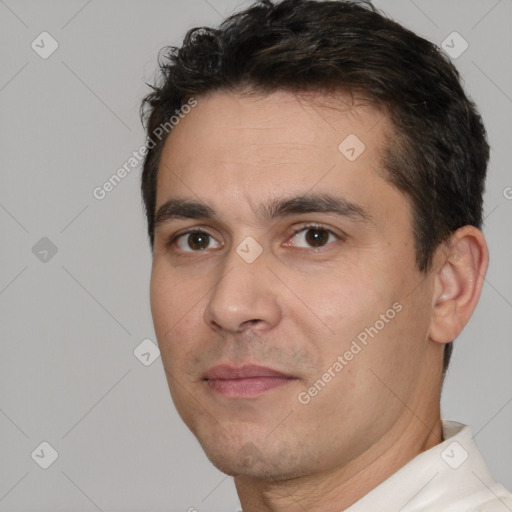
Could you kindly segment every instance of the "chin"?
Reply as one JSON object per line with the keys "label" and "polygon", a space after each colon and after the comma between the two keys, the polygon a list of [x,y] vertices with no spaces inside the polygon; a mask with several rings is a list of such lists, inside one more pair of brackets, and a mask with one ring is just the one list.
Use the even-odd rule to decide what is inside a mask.
{"label": "chin", "polygon": [[224,450],[218,450],[222,447],[217,446],[213,449],[204,448],[207,456],[214,466],[224,473],[234,477],[241,475],[256,477],[273,472],[269,465],[268,460],[253,443],[248,442],[239,449],[235,450],[228,448]]}
{"label": "chin", "polygon": [[293,448],[283,442],[280,446],[270,445],[268,441],[258,442],[247,441],[237,446],[232,442],[223,446],[218,439],[210,443],[201,443],[204,451],[211,463],[222,472],[233,477],[243,476],[258,479],[271,479],[275,481],[286,480],[307,475],[311,469],[311,460],[298,452],[299,447]]}

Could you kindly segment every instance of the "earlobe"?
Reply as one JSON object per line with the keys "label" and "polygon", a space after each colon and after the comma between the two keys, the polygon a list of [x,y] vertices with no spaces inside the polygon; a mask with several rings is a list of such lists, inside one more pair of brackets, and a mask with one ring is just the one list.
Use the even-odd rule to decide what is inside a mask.
{"label": "earlobe", "polygon": [[487,245],[482,232],[474,226],[464,226],[453,233],[448,242],[438,249],[439,268],[435,270],[434,283],[434,291],[432,299],[432,317],[429,335],[431,340],[444,344],[453,341],[460,333],[469,320],[478,302],[483,285],[489,257]]}

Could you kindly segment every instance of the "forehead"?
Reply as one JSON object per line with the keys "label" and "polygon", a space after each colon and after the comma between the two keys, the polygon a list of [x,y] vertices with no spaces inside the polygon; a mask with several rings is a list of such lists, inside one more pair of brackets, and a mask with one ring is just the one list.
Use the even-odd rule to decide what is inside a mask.
{"label": "forehead", "polygon": [[[363,98],[354,98],[340,92],[336,96],[318,93],[297,93],[279,91],[271,94],[252,93],[243,95],[224,92],[218,92],[197,98],[198,105],[175,127],[168,138],[164,152],[173,152],[173,158],[178,159],[194,157],[198,159],[202,157],[225,160],[225,156],[240,154],[252,155],[251,162],[257,164],[274,163],[305,159],[313,152],[321,151],[337,158],[341,155],[339,145],[349,134],[358,137],[366,146],[370,154],[382,142],[383,126],[390,132],[389,123],[385,114]],[[200,153],[200,149],[208,149],[207,155]],[[381,129],[374,130],[380,123]],[[190,140],[193,131],[194,140]]]}
{"label": "forehead", "polygon": [[380,196],[380,210],[393,209],[396,202],[404,202],[404,197],[386,182],[380,158],[392,129],[387,116],[368,102],[339,93],[336,97],[317,93],[299,95],[281,90],[271,94],[239,95],[222,91],[196,98],[198,103],[173,129],[166,142],[160,162],[157,191],[157,207],[173,196],[200,199],[219,211],[230,206],[257,210],[259,204],[284,195],[302,195],[309,192],[322,193],[338,192],[348,199],[361,204],[371,211],[376,206],[375,199]]}

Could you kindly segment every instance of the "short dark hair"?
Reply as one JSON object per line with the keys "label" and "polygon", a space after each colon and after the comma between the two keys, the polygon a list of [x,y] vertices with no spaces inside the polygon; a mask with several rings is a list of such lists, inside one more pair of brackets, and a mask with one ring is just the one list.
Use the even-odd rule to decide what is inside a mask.
{"label": "short dark hair", "polygon": [[[418,268],[425,273],[430,270],[436,248],[461,226],[472,225],[481,228],[483,195],[489,152],[485,129],[475,106],[464,93],[457,70],[437,46],[391,20],[377,10],[369,1],[259,0],[247,9],[228,17],[218,28],[196,27],[188,31],[180,48],[173,46],[161,49],[160,78],[141,104],[141,115],[149,138],[193,97],[213,91],[270,93],[281,89],[294,92],[323,91],[334,94],[341,91],[360,95],[388,114],[394,128],[382,157],[387,180],[409,199],[413,215],[413,233]],[[141,185],[151,247],[154,243],[154,222],[158,166],[166,136],[152,144],[145,157]],[[445,345],[443,372],[447,369],[451,355],[452,343]]]}

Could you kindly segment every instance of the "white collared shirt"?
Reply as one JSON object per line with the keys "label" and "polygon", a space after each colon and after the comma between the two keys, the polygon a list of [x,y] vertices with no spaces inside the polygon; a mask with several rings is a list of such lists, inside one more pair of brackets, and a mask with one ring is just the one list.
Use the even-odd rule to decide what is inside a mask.
{"label": "white collared shirt", "polygon": [[512,512],[512,495],[501,485],[494,481],[468,427],[459,423],[443,420],[443,442],[418,455],[386,480],[346,510],[346,512]]}

